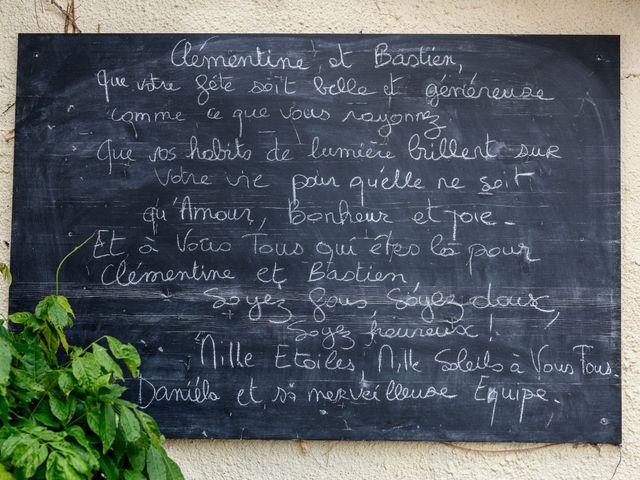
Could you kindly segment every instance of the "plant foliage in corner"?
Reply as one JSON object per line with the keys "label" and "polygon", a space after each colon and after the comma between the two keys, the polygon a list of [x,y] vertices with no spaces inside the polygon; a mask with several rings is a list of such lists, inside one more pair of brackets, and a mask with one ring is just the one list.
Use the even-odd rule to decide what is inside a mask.
{"label": "plant foliage in corner", "polygon": [[[164,440],[154,419],[139,409],[137,405],[121,398],[126,389],[122,384],[126,371],[136,378],[140,364],[139,354],[131,344],[124,344],[114,337],[103,336],[84,348],[68,344],[64,329],[72,327],[75,317],[67,298],[58,294],[56,281],[56,295],[47,296],[38,303],[34,312],[19,312],[10,314],[7,319],[14,329],[0,324],[0,480],[21,479],[75,480],[104,478],[108,480],[165,480],[184,479],[179,467],[169,458],[162,445]],[[0,267],[0,273],[9,281],[7,265]]]}

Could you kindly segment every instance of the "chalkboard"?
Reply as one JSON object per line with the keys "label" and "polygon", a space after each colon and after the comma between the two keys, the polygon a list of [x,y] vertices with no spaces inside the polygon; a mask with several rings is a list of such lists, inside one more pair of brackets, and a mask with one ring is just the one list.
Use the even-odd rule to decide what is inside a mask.
{"label": "chalkboard", "polygon": [[59,291],[70,298],[78,317],[74,340],[83,343],[110,333],[134,344],[142,354],[141,378],[128,380],[129,396],[154,417],[168,437],[211,438],[621,442],[619,36],[321,35],[21,35],[19,39],[11,269],[16,277],[9,297],[12,310],[32,308],[39,296],[53,292],[56,265],[64,255],[94,231],[97,235],[63,267]]}

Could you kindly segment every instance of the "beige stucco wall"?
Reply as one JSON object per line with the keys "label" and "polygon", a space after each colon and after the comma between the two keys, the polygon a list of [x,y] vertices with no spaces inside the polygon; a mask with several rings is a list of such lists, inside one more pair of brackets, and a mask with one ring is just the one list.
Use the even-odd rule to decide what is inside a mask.
{"label": "beige stucco wall", "polygon": [[[396,1],[326,0],[202,1],[188,0],[76,0],[79,27],[85,32],[207,32],[478,33],[620,34],[622,38],[622,201],[623,433],[623,446],[561,445],[462,444],[448,445],[433,443],[236,441],[169,441],[169,451],[190,479],[310,479],[393,478],[520,479],[610,479],[640,479],[640,286],[640,164],[640,1],[566,0],[529,1],[489,0]],[[11,221],[13,144],[11,140],[14,116],[17,33],[22,32],[62,32],[65,20],[49,0],[0,0],[0,261],[8,262]],[[6,289],[0,290],[0,311],[6,311]]]}

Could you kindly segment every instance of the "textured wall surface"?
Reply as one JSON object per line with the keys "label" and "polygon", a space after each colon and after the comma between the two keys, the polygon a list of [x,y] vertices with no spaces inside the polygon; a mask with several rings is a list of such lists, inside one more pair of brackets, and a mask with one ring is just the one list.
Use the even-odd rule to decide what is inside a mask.
{"label": "textured wall surface", "polygon": [[[77,25],[84,32],[175,32],[418,33],[474,33],[621,34],[622,184],[622,287],[623,447],[603,445],[459,444],[359,442],[217,441],[169,441],[169,451],[190,479],[320,479],[393,478],[520,479],[635,479],[640,468],[640,323],[640,243],[636,240],[640,233],[640,25],[640,0],[615,1],[595,0],[570,1],[462,0],[421,1],[301,0],[229,1],[161,0],[76,0]],[[64,17],[51,0],[0,0],[0,261],[8,262],[10,249],[15,81],[18,32],[64,32]],[[0,292],[0,311],[6,311],[7,290],[3,286]],[[66,7],[66,0],[56,0],[58,4]]]}

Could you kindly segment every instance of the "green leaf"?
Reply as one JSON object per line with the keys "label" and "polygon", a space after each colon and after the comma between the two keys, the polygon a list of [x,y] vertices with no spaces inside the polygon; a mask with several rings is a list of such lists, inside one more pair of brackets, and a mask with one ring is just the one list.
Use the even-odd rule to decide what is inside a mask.
{"label": "green leaf", "polygon": [[57,330],[54,331],[47,323],[40,328],[40,332],[41,342],[45,342],[42,346],[43,350],[48,357],[50,361],[55,362],[55,356],[59,348],[60,342],[60,336]]}
{"label": "green leaf", "polygon": [[2,425],[8,425],[9,423],[9,416],[8,418],[9,410],[9,404],[6,396],[2,395],[0,395],[0,420],[2,423]]}
{"label": "green leaf", "polygon": [[58,295],[53,297],[56,303],[60,305],[71,317],[75,318],[75,315],[73,311],[67,298],[61,295]]}
{"label": "green leaf", "polygon": [[[70,315],[74,315],[67,299],[59,296],[47,296],[37,304],[35,311],[35,317],[41,320],[48,321],[57,331],[61,333],[63,328],[74,325]],[[42,325],[38,325],[34,322],[31,322],[35,330],[42,328]]]}
{"label": "green leaf", "polygon": [[48,453],[47,448],[29,434],[21,432],[10,436],[3,442],[1,451],[2,459],[6,461],[10,459],[10,463],[13,467],[21,470],[24,478],[31,478],[39,466],[46,460]]}
{"label": "green leaf", "polygon": [[70,325],[71,321],[69,316],[65,309],[59,302],[55,300],[54,296],[47,311],[47,316],[52,325],[56,327],[65,327]]}
{"label": "green leaf", "polygon": [[46,480],[85,480],[70,464],[65,456],[58,452],[54,451],[49,456],[47,460],[46,471]]}
{"label": "green leaf", "polygon": [[13,453],[20,443],[28,440],[29,436],[26,434],[21,432],[16,434],[10,435],[2,444],[0,448],[0,455],[2,460],[6,460],[12,457]]}
{"label": "green leaf", "polygon": [[146,454],[146,448],[142,445],[138,443],[127,451],[127,457],[134,471],[138,472],[142,472],[144,468],[145,464]]}
{"label": "green leaf", "polygon": [[59,432],[55,432],[47,428],[34,424],[28,424],[22,427],[24,432],[28,433],[37,438],[46,442],[59,441],[63,439],[64,435]]}
{"label": "green leaf", "polygon": [[87,464],[86,459],[77,454],[75,455],[69,455],[68,458],[69,463],[73,468],[77,472],[82,476],[86,478],[92,478],[88,475],[91,473],[92,469],[88,463]]}
{"label": "green leaf", "polygon": [[119,480],[120,477],[117,466],[111,458],[107,456],[101,456],[99,462],[102,473],[104,473],[107,480]]}
{"label": "green leaf", "polygon": [[114,357],[124,362],[128,369],[134,377],[138,377],[138,369],[141,363],[139,354],[133,345],[129,344],[124,344],[114,337],[108,336],[106,338],[110,349]]}
{"label": "green leaf", "polygon": [[52,414],[60,420],[64,424],[70,415],[70,402],[61,400],[51,393],[49,393],[49,404]]}
{"label": "green leaf", "polygon": [[110,385],[112,381],[112,374],[108,373],[110,374],[106,374],[98,376],[94,381],[92,385],[92,390],[94,391],[98,391]]}
{"label": "green leaf", "polygon": [[6,325],[5,322],[0,321],[0,337],[7,339],[8,340],[12,342],[13,338],[12,336],[8,330]]}
{"label": "green leaf", "polygon": [[46,460],[49,453],[47,447],[32,439],[32,441],[27,443],[22,443],[16,448],[12,458],[12,462],[15,467],[22,469],[23,473],[26,478],[32,478],[39,466]]}
{"label": "green leaf", "polygon": [[57,332],[60,343],[62,344],[65,351],[66,352],[70,351],[69,350],[70,346],[64,333],[62,328],[57,328],[56,331]]}
{"label": "green leaf", "polygon": [[113,455],[112,456],[118,465],[120,463],[129,447],[129,445],[124,436],[124,434],[121,428],[116,429],[116,436],[112,446],[109,453]]}
{"label": "green leaf", "polygon": [[184,480],[184,477],[178,464],[170,458],[168,456],[164,450],[163,451],[165,463],[167,470],[167,478],[170,480]]}
{"label": "green leaf", "polygon": [[30,375],[33,380],[38,383],[41,381],[44,374],[50,371],[50,366],[41,347],[38,343],[33,342],[29,344],[17,344],[16,347],[20,356],[20,361],[26,373]]}
{"label": "green leaf", "polygon": [[0,464],[0,480],[15,480],[15,477],[7,470],[6,469],[4,465]]}
{"label": "green leaf", "polygon": [[[41,410],[33,414],[34,418],[44,425],[54,428],[60,428],[60,423],[54,415],[49,411],[45,411],[41,405]],[[48,405],[47,408],[48,410]]]}
{"label": "green leaf", "polygon": [[123,380],[124,378],[122,370],[115,360],[111,357],[105,348],[99,345],[94,343],[92,346],[92,350],[96,360],[101,367],[108,372],[114,375],[117,379]]}
{"label": "green leaf", "polygon": [[[125,470],[124,473],[124,479],[127,480],[147,480],[147,476],[146,478],[142,473],[136,471],[130,470]],[[2,480],[2,478],[0,475],[0,480]]]}
{"label": "green leaf", "polygon": [[5,396],[6,394],[6,388],[8,384],[11,368],[12,355],[11,350],[11,344],[8,339],[0,336],[0,395]]}
{"label": "green leaf", "polygon": [[141,432],[140,429],[140,424],[134,413],[127,407],[123,406],[120,406],[120,418],[119,424],[124,434],[125,438],[129,443],[133,443],[137,441],[140,437]]}
{"label": "green leaf", "polygon": [[8,266],[4,263],[0,263],[0,273],[5,279],[8,282],[9,286],[12,282],[12,276]]}
{"label": "green leaf", "polygon": [[127,391],[127,387],[113,383],[112,383],[101,388],[97,396],[100,400],[105,401],[112,401],[119,400],[122,395]]}
{"label": "green leaf", "polygon": [[[93,384],[102,374],[100,367],[93,354],[89,353],[86,353],[81,356],[77,355],[72,360],[72,371],[74,376],[82,386],[89,388],[93,387]],[[94,390],[98,390],[95,387]]]}
{"label": "green leaf", "polygon": [[147,452],[147,472],[150,479],[167,480],[184,480],[184,476],[182,474],[178,465],[172,460],[168,456],[162,447],[152,446],[151,445]]}
{"label": "green leaf", "polygon": [[64,432],[66,436],[74,438],[78,443],[80,445],[89,451],[93,451],[93,446],[88,439],[84,430],[79,425],[73,425],[66,428]]}
{"label": "green leaf", "polygon": [[151,445],[147,451],[147,472],[150,479],[159,480],[167,480],[166,468],[162,457],[162,453],[158,447]]}
{"label": "green leaf", "polygon": [[30,323],[33,320],[35,320],[35,316],[29,312],[17,312],[8,316],[9,322],[16,324],[21,324],[25,325]]}
{"label": "green leaf", "polygon": [[72,391],[76,383],[76,382],[72,374],[68,371],[63,371],[58,378],[58,384],[63,393],[67,395]]}
{"label": "green leaf", "polygon": [[102,408],[90,410],[87,414],[87,421],[91,429],[101,440],[103,447],[102,453],[106,453],[113,443],[116,433],[116,417],[112,406],[108,404],[102,404]]}
{"label": "green leaf", "polygon": [[13,388],[13,394],[20,394],[30,392],[37,396],[36,388],[41,387],[30,375],[28,375],[22,368],[12,367],[10,371],[10,383]]}
{"label": "green leaf", "polygon": [[69,396],[68,398],[69,414],[68,418],[68,422],[72,420],[76,412],[77,407],[79,402],[78,401],[77,397],[73,396]]}
{"label": "green leaf", "polygon": [[40,319],[44,319],[47,315],[48,310],[52,302],[52,296],[46,296],[36,305],[35,312],[35,316]]}
{"label": "green leaf", "polygon": [[156,422],[151,416],[142,411],[135,407],[134,411],[139,420],[150,439],[151,443],[159,446],[164,440],[164,436],[162,435]]}
{"label": "green leaf", "polygon": [[84,476],[88,476],[92,470],[97,469],[99,466],[97,459],[83,448],[73,443],[64,440],[57,442],[53,442],[49,444],[50,448],[64,455],[71,467],[79,474]]}
{"label": "green leaf", "polygon": [[88,460],[89,465],[95,468],[99,465],[99,460],[100,454],[94,447],[94,445],[89,441],[83,428],[77,425],[74,425],[66,428],[65,433],[66,436],[75,439],[78,444],[85,449],[84,454]]}

